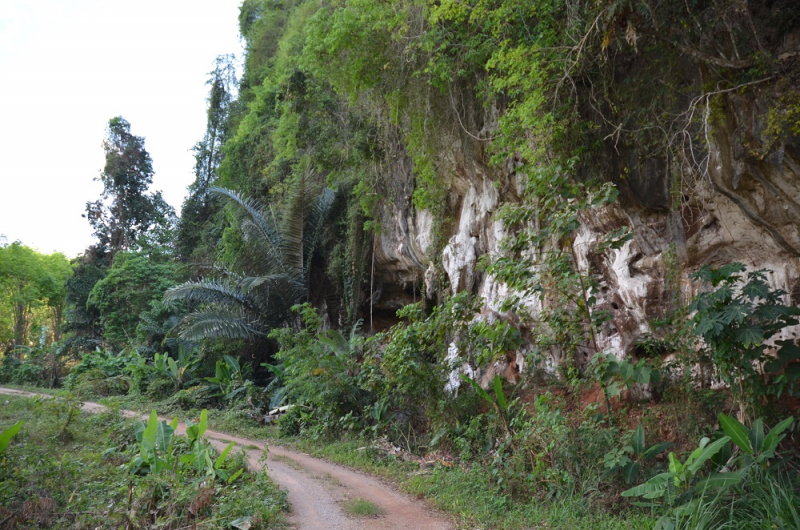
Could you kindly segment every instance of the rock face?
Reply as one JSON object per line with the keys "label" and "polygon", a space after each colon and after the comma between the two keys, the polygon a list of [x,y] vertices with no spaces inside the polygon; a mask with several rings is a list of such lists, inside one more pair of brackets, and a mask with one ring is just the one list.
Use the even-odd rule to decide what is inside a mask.
{"label": "rock face", "polygon": [[[665,314],[677,289],[687,301],[695,292],[688,276],[703,265],[719,266],[739,260],[752,270],[766,268],[771,285],[789,292],[786,303],[800,304],[800,140],[790,137],[776,148],[766,136],[765,107],[759,100],[728,96],[720,117],[712,124],[706,165],[700,163],[696,171],[671,174],[662,160],[640,160],[632,149],[621,159],[630,170],[628,180],[620,184],[622,201],[584,214],[573,244],[581,271],[598,276],[601,287],[597,308],[609,310],[613,317],[597,338],[598,346],[621,356],[638,356],[637,345],[644,336],[654,333],[650,321]],[[437,251],[433,245],[435,224],[430,213],[412,208],[410,183],[403,198],[382,210],[382,225],[386,228],[379,238],[375,250],[375,276],[382,290],[374,300],[377,307],[392,309],[403,305],[419,294],[431,297],[439,287],[432,262],[439,262],[452,292],[471,291],[484,298],[483,318],[511,318],[498,310],[509,289],[478,269],[481,256],[498,252],[506,231],[496,214],[503,203],[519,201],[521,179],[510,167],[503,171],[464,161],[463,153],[445,153],[452,161],[452,180],[448,202],[453,221],[445,227],[445,245]],[[635,236],[621,248],[596,254],[596,244],[608,231],[627,226]],[[411,166],[407,164],[399,176],[407,183],[412,182]],[[531,298],[528,303],[533,314],[541,309],[541,302]]]}

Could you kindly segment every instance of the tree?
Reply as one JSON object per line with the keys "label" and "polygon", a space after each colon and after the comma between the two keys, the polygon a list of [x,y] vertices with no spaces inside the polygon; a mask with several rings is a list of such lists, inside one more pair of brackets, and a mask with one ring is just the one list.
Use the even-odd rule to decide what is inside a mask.
{"label": "tree", "polygon": [[54,338],[58,338],[59,331],[66,295],[65,282],[72,272],[72,268],[68,260],[61,254],[43,255],[17,241],[9,245],[0,247],[0,323],[6,322],[5,329],[0,330],[0,336],[6,342],[12,341],[12,345],[24,345],[29,339],[35,323],[48,326],[54,332]]}
{"label": "tree", "polygon": [[271,329],[292,319],[291,307],[307,299],[312,259],[335,196],[332,190],[326,189],[316,196],[307,184],[309,180],[304,175],[291,193],[282,223],[277,222],[271,212],[253,199],[247,199],[232,191],[218,188],[212,190],[229,198],[240,210],[243,219],[237,224],[243,243],[238,256],[238,262],[241,272],[234,272],[223,266],[218,267],[220,273],[218,278],[187,282],[165,292],[165,302],[187,301],[199,307],[183,319],[180,330],[181,337],[190,340],[205,338],[229,338],[250,339],[266,336]]}
{"label": "tree", "polygon": [[217,197],[209,193],[210,186],[217,180],[217,171],[223,155],[222,146],[228,136],[231,106],[234,100],[235,72],[233,55],[224,55],[217,58],[215,68],[210,74],[207,116],[207,126],[205,136],[194,146],[195,160],[195,181],[190,185],[188,196],[182,207],[181,217],[178,228],[176,245],[179,258],[186,263],[200,247],[211,248],[220,235],[213,220],[215,216],[221,209],[221,203]]}
{"label": "tree", "polygon": [[153,228],[174,217],[174,211],[165,201],[160,192],[147,193],[153,177],[152,159],[144,146],[144,138],[131,134],[129,123],[121,117],[115,117],[109,121],[106,138],[103,143],[106,159],[105,167],[99,178],[105,187],[99,200],[92,202],[87,202],[85,215],[94,229],[100,249],[113,259],[113,255],[120,250],[128,250],[136,248],[141,237]]}
{"label": "tree", "polygon": [[103,328],[100,318],[99,310],[88,303],[89,297],[95,285],[106,276],[107,269],[99,263],[93,247],[74,262],[75,272],[66,282],[66,299],[67,309],[65,319],[64,331],[68,334],[65,345],[69,351],[92,351],[103,342]]}
{"label": "tree", "polygon": [[95,284],[88,300],[89,306],[97,309],[105,329],[104,335],[107,341],[118,346],[132,342],[136,337],[141,313],[152,310],[151,303],[160,300],[166,290],[177,283],[176,266],[173,261],[154,259],[144,253],[120,252],[115,255],[114,262],[107,275]]}

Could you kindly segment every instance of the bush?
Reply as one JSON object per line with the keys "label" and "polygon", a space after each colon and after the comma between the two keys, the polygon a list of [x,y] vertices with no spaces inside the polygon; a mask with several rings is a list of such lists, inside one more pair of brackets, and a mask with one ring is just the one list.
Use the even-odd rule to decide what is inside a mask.
{"label": "bush", "polygon": [[82,398],[97,397],[105,397],[122,395],[126,395],[129,391],[131,387],[131,380],[126,376],[118,375],[107,377],[102,370],[97,369],[93,369],[82,373],[70,380],[70,389]]}
{"label": "bush", "polygon": [[166,375],[156,375],[149,383],[145,394],[148,399],[158,401],[172,395],[176,390],[174,380]]}
{"label": "bush", "polygon": [[47,380],[46,373],[46,368],[34,362],[23,362],[16,367],[12,372],[11,381],[16,384],[26,385],[32,385],[43,386]]}

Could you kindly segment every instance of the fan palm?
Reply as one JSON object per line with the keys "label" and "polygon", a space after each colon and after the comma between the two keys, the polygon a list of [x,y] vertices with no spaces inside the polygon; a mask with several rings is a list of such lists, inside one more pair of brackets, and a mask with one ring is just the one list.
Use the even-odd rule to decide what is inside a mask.
{"label": "fan palm", "polygon": [[226,197],[239,208],[242,217],[239,226],[243,242],[238,258],[239,273],[220,266],[217,277],[188,282],[166,291],[164,302],[188,301],[198,308],[184,318],[178,329],[181,338],[192,340],[203,338],[240,338],[249,339],[266,335],[272,328],[282,325],[292,317],[290,307],[307,299],[312,258],[325,223],[334,201],[334,192],[326,188],[319,194],[315,194],[309,185],[307,176],[303,176],[292,190],[283,219],[279,222],[271,211],[252,198],[246,198],[234,191],[221,188],[211,188],[212,192]]}

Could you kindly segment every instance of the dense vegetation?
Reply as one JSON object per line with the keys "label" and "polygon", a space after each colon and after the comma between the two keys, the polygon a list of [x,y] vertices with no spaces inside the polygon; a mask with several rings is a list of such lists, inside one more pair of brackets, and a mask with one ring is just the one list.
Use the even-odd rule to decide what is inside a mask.
{"label": "dense vegetation", "polygon": [[[229,427],[257,434],[258,420],[275,406],[294,405],[270,435],[318,440],[381,439],[407,453],[437,461],[432,477],[404,479],[407,486],[476,524],[520,528],[548,520],[568,524],[549,505],[571,506],[572,524],[679,528],[799,527],[796,426],[788,408],[798,396],[800,347],[792,340],[766,342],[797,323],[798,309],[785,305],[785,293],[771,288],[763,271],[748,272],[739,264],[698,270],[692,278],[705,292],[688,301],[675,288],[658,322],[659,336],[642,339],[640,359],[622,359],[598,350],[595,336],[610,316],[595,307],[599,279],[579,268],[572,247],[583,213],[608,204],[633,204],[680,212],[693,188],[708,175],[708,132],[721,125],[729,92],[763,102],[770,141],[750,143],[750,156],[763,161],[799,135],[797,86],[800,70],[794,56],[777,53],[800,24],[791,2],[668,1],[556,2],[545,0],[395,1],[244,0],[239,21],[246,52],[242,77],[235,80],[233,58],[220,56],[210,76],[206,135],[195,145],[196,175],[178,219],[158,193],[149,192],[153,165],[141,139],[120,116],[109,121],[102,197],[86,206],[98,242],[70,265],[62,256],[42,256],[18,243],[0,247],[0,339],[6,345],[1,382],[63,384],[83,398],[112,397],[134,407],[156,402],[164,410],[222,409]],[[440,262],[445,235],[458,210],[452,198],[454,150],[458,167],[476,166],[500,181],[513,172],[523,183],[521,195],[497,214],[511,233],[499,255],[484,258],[483,270],[513,289],[502,305],[515,318],[491,323],[474,318],[483,300],[448,284]],[[435,221],[428,259],[437,273],[436,292],[399,310],[393,326],[378,333],[370,329],[376,237],[386,229],[386,209],[398,205],[429,212]],[[485,368],[517,350],[526,352],[527,369],[518,381],[508,381]],[[637,189],[635,175],[653,165],[670,168],[663,195]],[[597,252],[617,249],[633,236],[625,229],[610,231]],[[408,470],[383,453],[359,464]],[[481,509],[470,515],[459,495],[481,498]],[[531,297],[547,302],[536,316],[526,309]],[[585,366],[575,360],[587,347],[594,355]],[[555,351],[561,362],[553,368],[545,360]]]}

